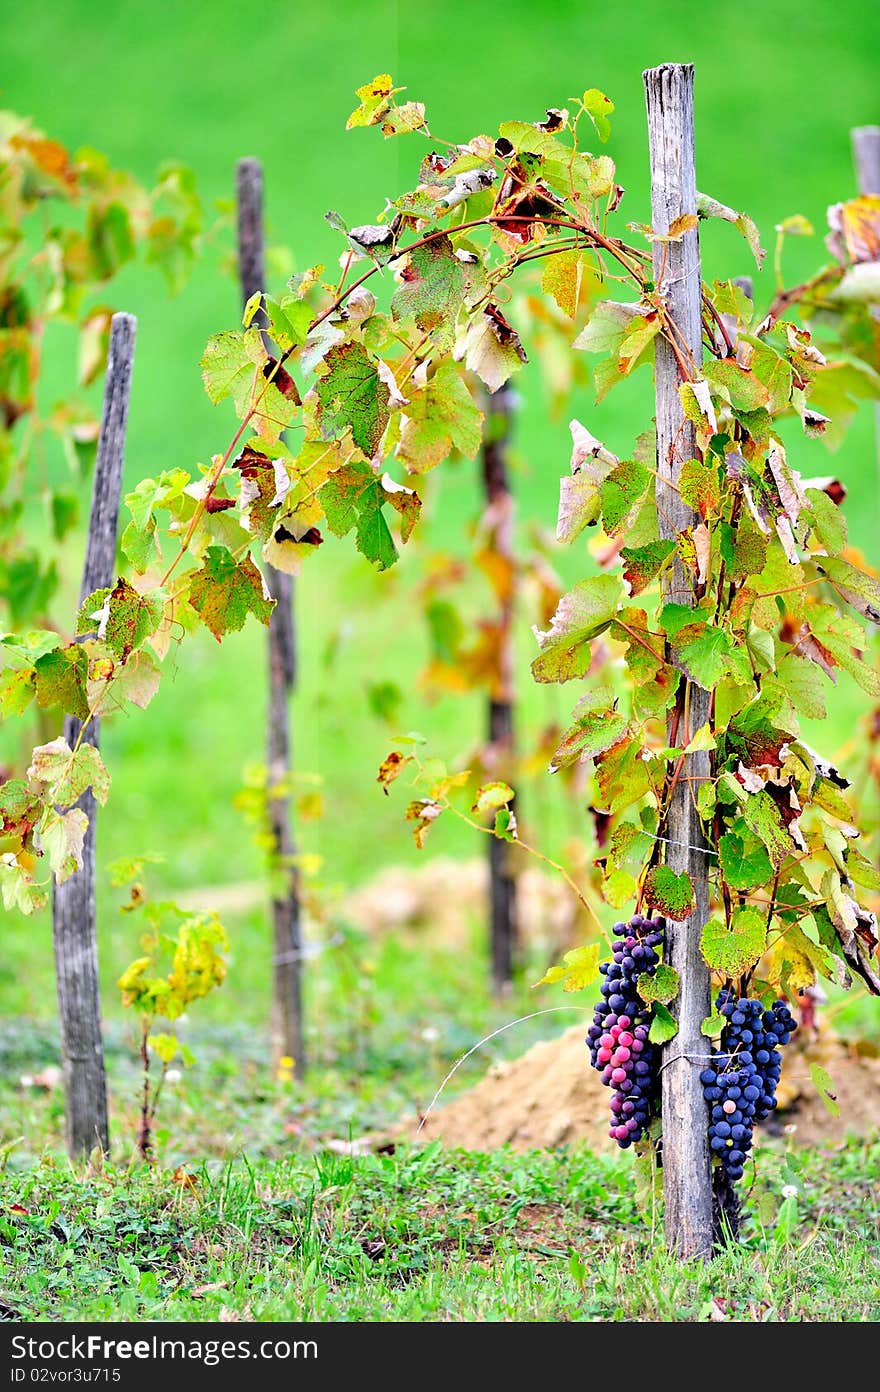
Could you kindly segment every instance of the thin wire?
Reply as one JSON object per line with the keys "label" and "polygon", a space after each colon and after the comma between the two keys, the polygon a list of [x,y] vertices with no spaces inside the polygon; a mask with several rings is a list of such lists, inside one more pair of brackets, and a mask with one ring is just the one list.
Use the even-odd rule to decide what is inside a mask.
{"label": "thin wire", "polygon": [[578,1007],[572,1005],[546,1008],[508,1022],[480,1040],[458,1059],[441,1083],[422,1117],[415,1134],[418,1136],[448,1083],[463,1063],[482,1046],[512,1027],[543,1015],[565,1011],[573,1011],[584,1014],[592,1014],[593,1007]]}

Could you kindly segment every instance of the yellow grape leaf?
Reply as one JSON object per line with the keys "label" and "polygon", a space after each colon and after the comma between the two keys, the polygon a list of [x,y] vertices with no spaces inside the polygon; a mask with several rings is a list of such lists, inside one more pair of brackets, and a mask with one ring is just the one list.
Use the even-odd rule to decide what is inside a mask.
{"label": "yellow grape leaf", "polygon": [[568,993],[578,992],[585,989],[596,981],[599,975],[599,966],[600,946],[596,944],[589,944],[569,951],[564,954],[563,963],[550,967],[545,974],[535,985],[563,983],[563,990]]}

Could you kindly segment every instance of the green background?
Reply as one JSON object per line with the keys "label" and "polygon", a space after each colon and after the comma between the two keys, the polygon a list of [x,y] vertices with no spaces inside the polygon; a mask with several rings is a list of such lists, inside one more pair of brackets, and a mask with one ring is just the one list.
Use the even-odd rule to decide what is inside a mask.
{"label": "green background", "polygon": [[[163,158],[191,164],[206,201],[231,200],[236,158],[252,154],[264,162],[270,240],[289,246],[298,269],[339,256],[339,241],[322,220],[329,207],[354,223],[374,220],[388,197],[414,185],[425,143],[417,136],[384,142],[377,130],[344,131],[355,88],[385,70],[427,106],[431,127],[446,139],[463,139],[511,118],[533,120],[588,87],[600,87],[617,103],[611,143],[629,220],[649,219],[642,68],[667,60],[695,62],[698,186],[755,217],[772,252],[775,223],[796,212],[815,222],[817,238],[791,242],[785,257],[788,283],[821,263],[825,208],[854,192],[849,128],[880,119],[876,64],[880,11],[853,0],[825,6],[750,0],[735,4],[561,3],[336,3],[331,6],[145,4],[50,0],[21,8],[5,27],[1,100],[71,147],[94,145],[147,182]],[[403,793],[385,800],[374,780],[391,740],[365,699],[369,682],[392,679],[406,692],[399,725],[428,733],[433,751],[453,761],[479,742],[484,718],[480,698],[448,698],[427,707],[415,683],[429,649],[413,588],[420,563],[376,577],[344,543],[328,541],[298,586],[302,682],[293,708],[298,766],[324,776],[330,816],[305,832],[304,843],[324,856],[327,883],[348,885],[389,861],[414,861],[416,853],[402,821]],[[107,728],[104,745],[115,783],[109,810],[101,819],[99,861],[145,849],[165,855],[156,880],[170,890],[211,886],[253,880],[260,875],[260,859],[231,801],[247,763],[262,759],[265,634],[253,627],[219,647],[207,636],[188,643],[149,711]],[[197,365],[208,334],[237,322],[237,287],[212,252],[181,296],[170,301],[154,273],[131,267],[113,288],[114,304],[138,314],[139,332],[127,460],[127,480],[208,459],[231,435],[231,419],[208,404]],[[521,373],[516,483],[521,521],[554,528],[559,475],[568,469],[568,415],[576,414],[623,457],[650,413],[646,373],[595,409],[590,388],[580,389],[563,418],[549,418],[538,370]],[[876,535],[877,479],[872,413],[866,406],[833,465],[822,446],[792,435],[793,463],[807,475],[839,471],[846,481],[852,538],[867,549]],[[429,485],[429,543],[465,553],[477,502],[472,468],[463,464]],[[536,840],[551,847],[580,826],[581,811],[554,782],[542,778],[529,791],[524,811]],[[42,1013],[51,1007],[51,979],[40,968],[22,978],[14,962],[46,929],[41,922],[15,934],[0,979],[11,1003]],[[565,716],[574,698],[564,689],[534,689],[527,674],[534,641],[524,619],[519,641],[523,732]],[[706,275],[750,273],[750,253],[733,228],[715,223],[703,236]],[[834,725],[814,733],[832,754],[866,704],[859,693],[838,689]],[[102,913],[107,974],[133,954],[126,922]],[[48,390],[68,390],[76,375],[75,344],[56,338]],[[429,843],[435,851],[479,854],[467,829],[440,825]],[[570,580],[592,563],[580,545],[558,562]],[[81,552],[72,546],[64,563],[67,585],[76,586]],[[755,283],[759,303],[772,296],[772,269]],[[475,583],[474,606],[488,598]]]}

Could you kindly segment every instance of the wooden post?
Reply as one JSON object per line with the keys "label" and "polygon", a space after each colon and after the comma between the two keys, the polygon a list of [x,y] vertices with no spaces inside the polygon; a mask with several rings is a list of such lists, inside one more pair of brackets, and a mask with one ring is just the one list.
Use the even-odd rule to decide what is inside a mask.
{"label": "wooden post", "polygon": [[[880,195],[880,126],[874,125],[852,129],[852,143],[857,175],[859,193],[863,195]],[[876,408],[876,417],[878,448],[878,467],[880,467],[880,403]]]}
{"label": "wooden post", "polygon": [[[697,907],[685,924],[667,923],[666,959],[680,975],[680,993],[672,1007],[679,1033],[665,1048],[662,1075],[663,1163],[667,1247],[684,1259],[709,1257],[712,1245],[712,1190],[707,1132],[708,1112],[699,1077],[707,1042],[700,1028],[710,1009],[710,977],[698,946],[709,908],[707,847],[695,805],[697,783],[711,774],[707,752],[688,755],[672,795],[667,822],[667,863],[675,872],[687,871],[694,886]],[[696,213],[693,111],[693,66],[667,63],[644,73],[651,167],[652,227],[663,235],[677,217]],[[684,414],[679,396],[680,372],[669,341],[658,337],[656,344],[657,503],[661,538],[673,538],[696,520],[676,487],[682,464],[696,456],[695,430]],[[698,232],[693,228],[678,241],[654,244],[654,273],[684,352],[698,372],[702,355],[700,259]],[[678,701],[681,724],[669,742],[683,745],[709,718],[709,694],[694,684],[682,681]],[[694,597],[678,557],[665,595],[669,601],[693,607]]]}
{"label": "wooden post", "polygon": [[[305,1058],[302,997],[302,956],[301,911],[290,810],[289,785],[291,765],[289,702],[296,679],[296,645],[292,577],[267,565],[266,580],[269,593],[276,602],[270,620],[268,637],[267,784],[273,867],[272,910],[274,938],[273,975],[273,1051],[276,1058],[284,1056],[294,1059],[296,1074],[301,1077],[305,1070]],[[264,265],[262,167],[257,159],[242,159],[237,165],[238,253],[242,303],[264,288]],[[270,352],[271,344],[266,333],[267,321],[262,306],[254,319]]]}
{"label": "wooden post", "polygon": [[[53,934],[65,1093],[66,1145],[72,1160],[87,1157],[96,1145],[109,1152],[108,1107],[101,1018],[95,903],[96,806],[90,789],[75,804],[85,812],[89,825],[84,839],[82,868],[63,884],[55,886],[53,901]],[[90,517],[79,603],[97,589],[113,585],[116,578],[116,549],[126,430],[136,335],[136,318],[127,314],[115,314],[112,320],[102,415],[93,485]],[[64,724],[64,736],[72,748],[80,735],[81,721],[69,715]],[[82,742],[99,746],[99,720],[94,718],[82,734]]]}
{"label": "wooden post", "polygon": [[[509,572],[509,585],[503,585],[498,620],[501,629],[495,683],[488,702],[488,739],[497,757],[500,775],[507,778],[514,753],[514,685],[513,622],[514,600],[514,507],[508,474],[507,457],[514,410],[514,394],[508,384],[486,396],[487,429],[482,452],[482,462],[490,545]],[[510,993],[517,948],[517,920],[516,883],[511,844],[491,836],[488,840],[491,965],[494,990],[501,995]]]}

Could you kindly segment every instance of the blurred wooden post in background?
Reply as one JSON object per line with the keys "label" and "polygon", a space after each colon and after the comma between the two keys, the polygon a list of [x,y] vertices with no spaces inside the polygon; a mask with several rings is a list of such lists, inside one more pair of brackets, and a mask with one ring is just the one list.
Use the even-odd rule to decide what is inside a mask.
{"label": "blurred wooden post in background", "polygon": [[[854,128],[851,133],[854,158],[857,176],[859,194],[880,196],[880,126],[873,125]],[[878,449],[878,470],[880,470],[880,403],[876,408],[876,418]]]}
{"label": "blurred wooden post in background", "polygon": [[[713,1206],[708,1139],[708,1110],[699,1076],[707,1044],[700,1027],[710,1012],[710,976],[699,950],[700,935],[709,915],[708,854],[695,799],[698,782],[711,774],[708,753],[689,754],[671,796],[667,824],[667,863],[675,872],[687,872],[695,889],[696,909],[682,924],[667,922],[666,959],[679,974],[680,993],[671,1006],[679,1032],[664,1049],[662,1077],[663,1163],[667,1247],[683,1259],[706,1259],[711,1255]],[[650,150],[652,228],[663,235],[677,218],[696,214],[693,96],[693,66],[667,63],[644,73]],[[667,338],[656,339],[655,374],[657,442],[657,502],[661,537],[672,539],[696,520],[677,487],[682,464],[696,456],[695,428],[685,417],[679,394],[681,378],[677,359]],[[702,359],[701,280],[698,231],[695,226],[676,241],[654,243],[654,273],[684,355],[698,375]],[[670,732],[670,743],[684,746],[709,719],[709,693],[692,683],[680,684],[678,712],[687,712],[688,726]],[[665,593],[667,600],[694,608],[694,595],[678,557]]]}
{"label": "blurred wooden post in background", "polygon": [[[108,1106],[101,1017],[95,901],[96,803],[90,788],[75,805],[84,811],[89,823],[84,839],[82,868],[53,891],[53,934],[65,1093],[66,1145],[72,1160],[86,1158],[96,1146],[109,1152]],[[115,585],[117,532],[137,320],[129,314],[115,314],[112,319],[102,414],[79,604],[97,589]],[[65,718],[64,735],[71,748],[78,741],[99,747],[99,719],[94,717],[84,730],[76,717]]]}
{"label": "blurred wooden post in background", "polygon": [[[488,706],[488,739],[500,779],[511,779],[514,754],[514,681],[513,624],[516,578],[514,546],[514,505],[508,473],[508,452],[513,420],[515,395],[508,383],[486,396],[486,427],[482,455],[483,480],[487,507],[485,520],[488,534],[487,546],[499,560],[496,588],[499,598],[497,659]],[[488,841],[491,963],[493,988],[498,995],[510,992],[518,943],[515,869],[511,844],[492,835]]]}
{"label": "blurred wooden post in background", "polygon": [[[265,573],[269,593],[276,602],[270,620],[268,638],[269,689],[267,719],[267,779],[268,813],[272,843],[272,908],[274,939],[273,970],[273,1049],[276,1057],[293,1058],[297,1077],[302,1077],[305,1067],[302,991],[302,956],[301,911],[290,806],[291,742],[289,702],[296,680],[296,642],[292,577],[266,564]],[[262,165],[257,159],[241,159],[237,166],[238,256],[242,304],[265,287]],[[268,351],[273,351],[262,306],[252,321],[261,330]]]}

